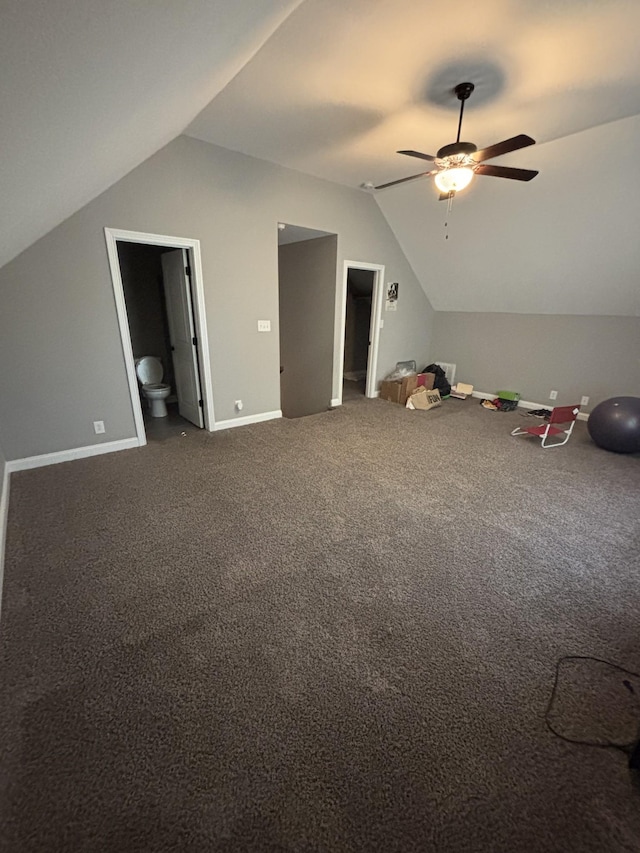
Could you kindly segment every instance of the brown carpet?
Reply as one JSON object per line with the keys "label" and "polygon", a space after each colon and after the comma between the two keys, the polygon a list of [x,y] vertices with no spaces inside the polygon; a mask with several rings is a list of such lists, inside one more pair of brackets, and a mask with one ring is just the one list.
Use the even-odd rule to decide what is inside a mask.
{"label": "brown carpet", "polygon": [[[334,411],[298,420],[280,420],[215,434],[174,432],[148,447],[16,474],[12,477],[0,657],[1,850],[19,853],[65,851],[497,851],[640,851],[640,795],[620,751],[567,744],[545,728],[544,715],[561,655],[593,655],[640,672],[639,458],[614,455],[593,446],[582,422],[566,448],[544,451],[537,441],[508,435],[522,414],[486,412],[475,400],[446,402],[439,411],[411,413],[391,403],[361,399]],[[640,720],[638,680],[621,685],[606,668],[580,664],[563,671],[552,723],[570,738],[632,740]]]}

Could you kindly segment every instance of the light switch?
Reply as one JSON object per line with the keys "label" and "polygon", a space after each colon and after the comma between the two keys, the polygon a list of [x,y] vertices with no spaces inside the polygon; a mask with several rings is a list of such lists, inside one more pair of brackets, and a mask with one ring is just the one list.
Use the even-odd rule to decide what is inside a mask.
{"label": "light switch", "polygon": [[258,320],[258,332],[271,332],[271,325],[270,320]]}

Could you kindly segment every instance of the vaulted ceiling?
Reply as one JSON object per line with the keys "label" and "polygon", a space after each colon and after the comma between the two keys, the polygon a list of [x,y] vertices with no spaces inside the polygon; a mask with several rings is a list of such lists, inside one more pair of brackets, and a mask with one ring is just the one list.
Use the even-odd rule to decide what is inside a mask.
{"label": "vaulted ceiling", "polygon": [[3,0],[0,12],[0,266],[176,137],[247,62],[301,0],[129,0]]}
{"label": "vaulted ceiling", "polygon": [[640,9],[637,0],[490,0],[481,3],[459,0],[454,6],[421,0],[187,0],[177,3],[51,0],[12,0],[0,31],[2,144],[0,263],[7,260],[181,132],[352,187],[385,182],[421,171],[421,162],[394,153],[407,147],[432,153],[455,138],[458,103],[451,89],[466,79],[477,86],[465,110],[463,137],[481,146],[524,132],[539,143],[498,162],[541,170],[531,185],[478,176],[448,214],[428,178],[374,193],[434,307],[443,310],[640,314],[635,272],[640,260],[633,225],[640,215],[640,185],[634,156],[640,139],[640,66],[635,55]]}
{"label": "vaulted ceiling", "polygon": [[396,149],[417,148],[431,152],[455,138],[459,104],[452,90],[456,84],[469,79],[477,87],[467,106],[465,129],[481,146],[525,131],[543,143],[613,120],[640,113],[640,66],[635,55],[640,13],[636,0],[493,0],[457,0],[454,6],[421,0],[306,0],[186,131],[190,135],[353,187],[369,180],[377,184],[419,171],[420,163],[395,155]]}

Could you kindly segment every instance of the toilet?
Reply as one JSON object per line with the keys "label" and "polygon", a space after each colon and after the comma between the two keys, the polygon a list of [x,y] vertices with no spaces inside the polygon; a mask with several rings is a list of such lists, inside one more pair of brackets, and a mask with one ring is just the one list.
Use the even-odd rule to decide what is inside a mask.
{"label": "toilet", "polygon": [[166,400],[171,390],[170,385],[162,383],[163,369],[161,360],[153,356],[145,356],[135,360],[136,374],[141,385],[143,395],[149,402],[151,416],[157,418],[167,416]]}

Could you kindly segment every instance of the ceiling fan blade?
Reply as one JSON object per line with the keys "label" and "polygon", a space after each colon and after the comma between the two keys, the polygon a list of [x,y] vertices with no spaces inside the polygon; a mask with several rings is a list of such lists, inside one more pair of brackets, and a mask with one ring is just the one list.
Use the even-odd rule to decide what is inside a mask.
{"label": "ceiling fan blade", "polygon": [[504,178],[521,181],[531,181],[538,173],[538,171],[525,169],[514,168],[488,164],[483,164],[473,170],[477,174]]}
{"label": "ceiling fan blade", "polygon": [[516,150],[535,144],[535,140],[526,135],[522,134],[487,147],[473,154],[472,158],[475,162],[480,163],[486,160],[509,153]]}
{"label": "ceiling fan blade", "polygon": [[422,159],[433,162],[437,159],[434,155],[425,154],[417,151],[411,150],[400,150],[402,151],[397,151],[397,153]]}
{"label": "ceiling fan blade", "polygon": [[434,170],[420,173],[401,179],[393,181],[380,185],[374,187],[375,190],[383,189],[392,186],[417,179],[423,177],[427,177],[436,174],[438,170]]}

